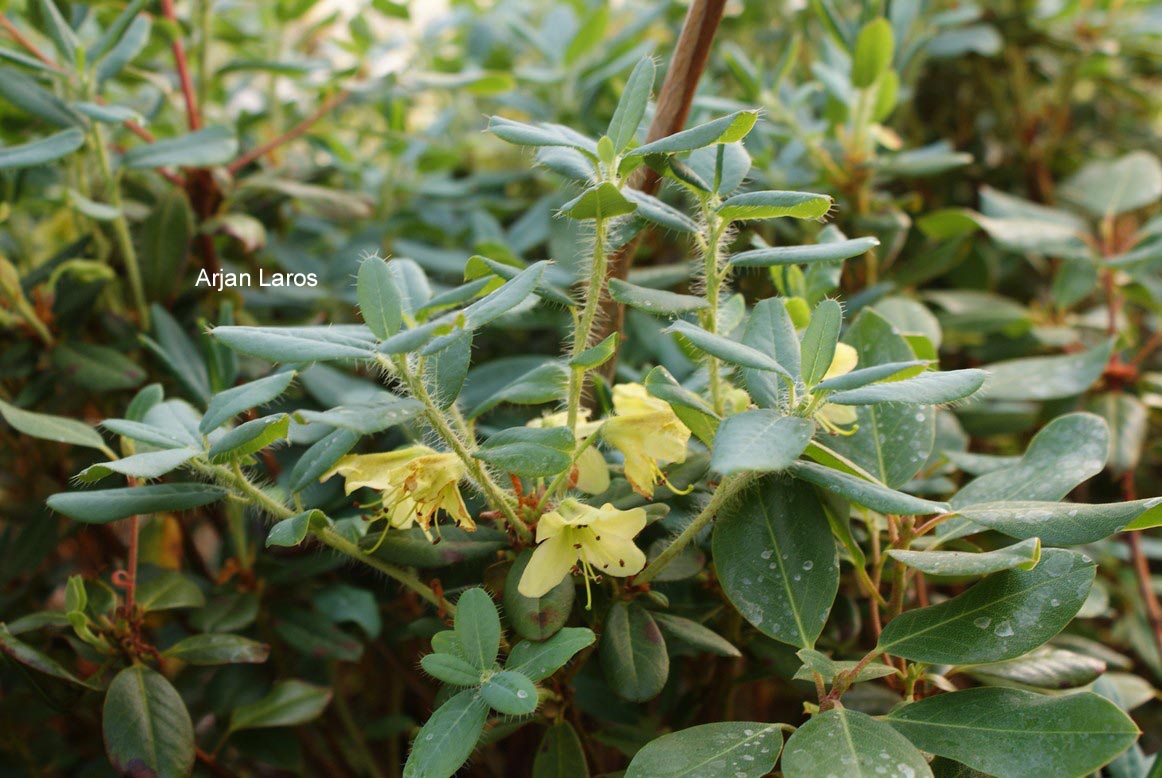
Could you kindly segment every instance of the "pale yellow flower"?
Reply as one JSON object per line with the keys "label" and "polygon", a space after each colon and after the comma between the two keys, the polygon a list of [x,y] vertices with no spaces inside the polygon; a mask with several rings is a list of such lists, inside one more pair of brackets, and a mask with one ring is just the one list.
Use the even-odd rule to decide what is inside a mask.
{"label": "pale yellow flower", "polygon": [[[851,435],[857,430],[856,423],[858,417],[855,407],[825,403],[813,414],[816,421],[828,432],[832,434]],[[838,342],[834,357],[823,379],[825,380],[849,373],[855,368],[858,362],[858,353],[852,346]]]}
{"label": "pale yellow flower", "polygon": [[381,492],[380,513],[374,518],[384,518],[392,528],[405,529],[418,524],[430,539],[429,530],[438,511],[442,509],[462,527],[470,531],[476,528],[459,491],[459,482],[465,478],[465,465],[455,454],[437,452],[425,446],[418,445],[392,452],[345,456],[330,470],[321,476],[320,481],[324,481],[337,474],[344,478],[346,494],[365,487]]}
{"label": "pale yellow flower", "polygon": [[632,540],[646,526],[647,517],[645,509],[619,510],[607,503],[598,509],[569,498],[561,502],[554,511],[544,514],[536,526],[536,539],[538,543],[518,585],[519,592],[526,597],[541,597],[561,582],[576,566],[586,577],[586,586],[600,574],[627,577],[640,572],[646,564],[645,555]]}
{"label": "pale yellow flower", "polygon": [[740,413],[746,410],[750,407],[750,396],[744,389],[735,386],[729,382],[723,382],[723,397],[724,415],[731,415]]}
{"label": "pale yellow flower", "polygon": [[640,383],[618,384],[613,389],[615,416],[604,423],[601,434],[604,440],[619,450],[624,456],[626,478],[635,491],[651,499],[658,481],[667,482],[660,466],[686,461],[687,445],[691,432],[678,418],[668,403],[650,395]]}
{"label": "pale yellow flower", "polygon": [[[590,410],[583,408],[578,411],[580,420],[575,431],[575,438],[581,453],[575,456],[576,479],[574,483],[575,488],[588,494],[601,494],[609,488],[610,480],[608,465],[601,453],[592,446],[585,443],[601,426],[601,422],[588,422]],[[528,422],[526,426],[539,428],[562,427],[567,425],[568,416],[566,412],[546,415]]]}

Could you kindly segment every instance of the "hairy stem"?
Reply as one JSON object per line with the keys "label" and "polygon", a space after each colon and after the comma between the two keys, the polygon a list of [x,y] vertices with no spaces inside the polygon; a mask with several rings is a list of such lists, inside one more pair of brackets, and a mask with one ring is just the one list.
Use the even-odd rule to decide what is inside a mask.
{"label": "hairy stem", "polygon": [[[575,331],[572,346],[572,357],[576,358],[588,348],[593,326],[601,299],[605,293],[607,220],[599,217],[595,222],[595,239],[589,280],[585,293],[585,301],[580,321]],[[578,419],[581,397],[587,371],[583,368],[572,367],[570,371],[567,398],[567,423],[570,430],[575,436]]]}
{"label": "hairy stem", "polygon": [[681,552],[716,515],[728,501],[736,495],[757,476],[750,474],[741,474],[723,479],[705,507],[673,541],[633,579],[633,584],[640,585],[649,583]]}
{"label": "hairy stem", "polygon": [[[706,281],[706,296],[709,306],[703,313],[701,317],[703,328],[713,334],[717,334],[721,291],[724,275],[718,269],[721,244],[726,224],[720,220],[708,201],[704,205],[703,212],[707,223],[708,239],[706,243],[704,272]],[[719,359],[712,355],[707,355],[707,364],[711,400],[714,411],[720,415],[724,413],[724,404]]]}
{"label": "hairy stem", "polygon": [[[726,6],[726,0],[693,0],[690,4],[658,95],[657,104],[646,138],[649,143],[677,132],[685,126],[699,81],[708,62],[714,38]],[[642,237],[641,233],[615,252],[609,261],[609,276],[625,280],[633,263],[636,248]],[[612,333],[621,331],[624,318],[624,306],[611,298],[605,298],[601,303],[604,311],[598,336],[599,340]],[[655,194],[661,185],[661,176],[649,168],[643,168],[632,184],[634,188],[647,194]],[[616,373],[619,345],[613,356],[598,369],[610,380]]]}
{"label": "hairy stem", "polygon": [[472,456],[469,442],[460,436],[430,395],[421,378],[409,369],[405,359],[401,358],[384,365],[398,372],[412,395],[424,405],[426,420],[440,437],[461,459],[468,471],[469,475],[494,509],[500,511],[508,525],[514,529],[522,540],[530,540],[532,535],[527,525],[516,513],[512,500],[496,483],[478,459]]}
{"label": "hairy stem", "polygon": [[[314,537],[327,546],[380,572],[415,592],[426,601],[450,614],[454,613],[454,606],[440,597],[416,576],[406,570],[367,554],[355,543],[328,527],[313,531]],[[249,480],[236,461],[232,468],[221,466],[204,466],[198,469],[233,488],[242,497],[261,510],[280,520],[295,516],[295,511]]]}
{"label": "hairy stem", "polygon": [[406,570],[367,554],[358,546],[330,528],[325,528],[315,532],[314,536],[325,545],[374,569],[412,590],[423,599],[437,608],[441,608],[449,615],[454,615],[455,609],[453,604],[439,596],[416,576]]}

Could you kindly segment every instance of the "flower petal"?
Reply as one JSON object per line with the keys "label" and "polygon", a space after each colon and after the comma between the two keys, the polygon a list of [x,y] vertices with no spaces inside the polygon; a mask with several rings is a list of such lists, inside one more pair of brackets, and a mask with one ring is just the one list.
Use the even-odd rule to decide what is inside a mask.
{"label": "flower petal", "polygon": [[597,518],[591,526],[595,533],[600,536],[613,535],[623,538],[633,538],[644,529],[647,523],[647,514],[644,508],[636,508],[628,510],[621,510],[616,508],[610,503],[606,503],[599,509]]}
{"label": "flower petal", "polygon": [[601,494],[609,488],[610,478],[608,465],[601,453],[592,446],[584,450],[577,459],[577,467],[578,473],[576,488],[588,494]]}
{"label": "flower petal", "polygon": [[546,594],[564,579],[571,571],[578,558],[577,551],[572,544],[572,533],[566,532],[549,538],[540,544],[534,551],[523,573],[518,586],[518,592],[527,597],[540,597]]}
{"label": "flower petal", "polygon": [[560,535],[567,525],[561,515],[556,511],[546,513],[541,516],[536,526],[536,540],[540,543]]}
{"label": "flower petal", "polygon": [[632,540],[612,534],[604,534],[594,530],[586,532],[582,541],[582,550],[588,561],[596,571],[613,576],[622,577],[633,575],[641,571],[646,563],[645,555]]}
{"label": "flower petal", "polygon": [[855,407],[832,404],[824,404],[816,413],[825,420],[836,426],[841,426],[854,424],[858,419],[857,411]]}
{"label": "flower petal", "polygon": [[822,380],[826,380],[832,378],[851,372],[856,366],[858,362],[858,353],[854,347],[844,343],[837,343],[835,353],[832,362]]}

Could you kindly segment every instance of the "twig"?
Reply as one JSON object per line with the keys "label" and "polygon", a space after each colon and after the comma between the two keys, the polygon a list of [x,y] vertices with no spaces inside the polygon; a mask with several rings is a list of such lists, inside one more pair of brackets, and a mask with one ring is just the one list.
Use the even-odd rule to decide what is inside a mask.
{"label": "twig", "polygon": [[93,125],[92,136],[99,165],[105,184],[110,203],[118,213],[111,223],[128,276],[132,293],[141,326],[148,331],[150,319],[140,267],[121,196],[120,177],[113,172],[104,138],[104,134],[99,125]]}
{"label": "twig", "polygon": [[462,461],[469,475],[493,509],[500,511],[507,526],[512,528],[521,540],[527,542],[532,541],[533,535],[528,526],[518,515],[514,500],[505,493],[469,449],[473,444],[472,440],[461,437],[449,422],[428,391],[420,375],[410,370],[405,359],[400,358],[393,361],[381,355],[378,360],[384,368],[398,373],[403,379],[412,396],[425,405],[425,417],[432,428]]}
{"label": "twig", "polygon": [[[709,57],[711,47],[725,8],[726,0],[694,0],[690,6],[677,42],[658,98],[656,110],[647,135],[647,143],[670,135],[684,128],[691,107],[694,94]],[[601,314],[597,320],[603,323],[593,340],[600,341],[613,332],[619,332],[623,329],[624,306],[605,295],[601,300]],[[607,278],[625,279],[628,275],[641,234],[613,254],[608,262]],[[634,187],[647,194],[656,193],[662,178],[648,167]],[[618,344],[612,357],[599,368],[602,375],[611,379],[615,374],[619,351]]]}
{"label": "twig", "polygon": [[750,477],[744,474],[725,479],[719,485],[708,504],[672,542],[632,580],[634,585],[648,584],[680,553],[715,516],[728,501],[750,482]]}
{"label": "twig", "polygon": [[4,14],[0,13],[0,27],[4,28],[14,40],[32,55],[46,65],[58,72],[65,72],[60,66],[45,54],[14,25]]}
{"label": "twig", "polygon": [[[320,542],[341,553],[367,565],[408,587],[437,608],[451,615],[455,613],[455,607],[439,596],[428,586],[407,570],[381,560],[364,552],[358,545],[329,528],[323,528],[312,533]],[[239,464],[235,461],[233,469],[220,465],[200,466],[195,468],[223,483],[229,484],[243,498],[261,510],[280,520],[292,517],[296,512],[273,497],[246,477]]]}
{"label": "twig", "polygon": [[[140,631],[141,621],[135,615],[135,604],[139,551],[139,535],[140,523],[138,515],[133,515],[127,518],[129,530],[128,553],[126,569],[117,571],[113,576],[113,583],[124,590],[123,614],[129,626],[134,650],[138,649],[140,645]],[[130,487],[136,487],[139,483],[137,478],[129,477],[127,480]]]}
{"label": "twig", "polygon": [[[1148,561],[1141,548],[1139,537],[1135,531],[1124,532],[1125,539],[1129,548],[1147,619],[1153,635],[1160,660],[1162,660],[1162,605],[1153,589]],[[1122,477],[1123,494],[1124,500],[1131,501],[1136,499],[1133,472],[1128,470]]]}
{"label": "twig", "polygon": [[368,746],[367,742],[352,713],[343,690],[336,679],[334,683],[335,691],[333,697],[335,709],[341,724],[352,743],[356,754],[372,778],[385,778]]}
{"label": "twig", "polygon": [[1129,364],[1136,368],[1140,368],[1148,356],[1160,346],[1162,346],[1162,330],[1154,332],[1144,345],[1140,348],[1138,352],[1131,360]]}
{"label": "twig", "polygon": [[[190,130],[198,130],[201,126],[201,119],[198,107],[197,99],[190,75],[187,55],[182,40],[176,35],[171,45],[182,91],[186,106],[188,123]],[[174,8],[173,0],[162,0],[161,4],[164,17],[178,25],[178,22]]]}
{"label": "twig", "polygon": [[384,574],[415,592],[423,599],[450,616],[455,615],[455,606],[449,601],[441,597],[414,575],[404,569],[383,561],[366,553],[356,544],[348,540],[333,530],[326,528],[316,532],[315,536],[320,542],[341,553],[363,563]]}
{"label": "twig", "polygon": [[243,154],[228,165],[229,173],[234,174],[259,158],[279,147],[303,135],[317,122],[348,99],[351,94],[349,90],[343,90],[323,102],[316,111],[289,130]]}

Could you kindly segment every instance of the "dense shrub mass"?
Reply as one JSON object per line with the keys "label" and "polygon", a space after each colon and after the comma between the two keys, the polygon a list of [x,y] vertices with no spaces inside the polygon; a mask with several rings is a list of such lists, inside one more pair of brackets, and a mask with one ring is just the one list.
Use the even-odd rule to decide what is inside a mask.
{"label": "dense shrub mass", "polygon": [[1147,0],[883,0],[802,2],[454,0],[450,3],[17,0],[0,19],[0,774],[33,775],[628,776],[1100,776],[1162,776],[1162,608],[1162,455],[1151,434],[1162,404],[1162,9]]}

